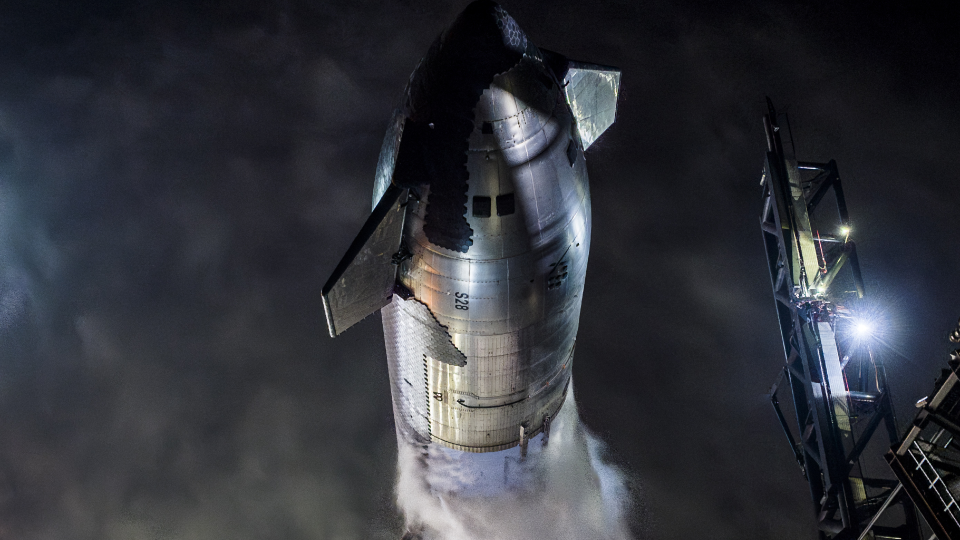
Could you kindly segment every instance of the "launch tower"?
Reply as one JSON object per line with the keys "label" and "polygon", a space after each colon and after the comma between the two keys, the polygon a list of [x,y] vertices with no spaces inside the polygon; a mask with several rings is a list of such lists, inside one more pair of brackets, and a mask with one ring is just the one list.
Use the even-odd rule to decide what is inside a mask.
{"label": "launch tower", "polygon": [[[905,491],[939,540],[960,539],[960,506],[957,499],[960,494],[960,447],[954,442],[960,435],[960,348],[950,354],[949,369],[943,369],[932,394],[916,403],[919,411],[914,422],[903,438],[886,453],[886,458]],[[960,344],[960,322],[950,335],[950,341]]]}
{"label": "launch tower", "polygon": [[[920,538],[914,507],[899,489],[897,481],[877,474],[885,469],[876,452],[864,452],[885,432],[888,441],[880,447],[898,442],[897,426],[881,359],[871,348],[871,314],[862,312],[864,288],[836,161],[817,163],[798,161],[784,147],[776,111],[768,99],[768,113],[763,117],[768,146],[761,184],[763,203],[760,221],[783,342],[786,364],[771,391],[771,401],[804,476],[808,482],[820,539],[853,540],[865,537],[911,540]],[[789,388],[793,399],[787,404],[795,421],[788,421],[778,398],[784,386]],[[901,508],[897,511],[887,510],[882,521],[873,519],[893,504]],[[833,213],[826,203],[831,192],[835,203]]]}

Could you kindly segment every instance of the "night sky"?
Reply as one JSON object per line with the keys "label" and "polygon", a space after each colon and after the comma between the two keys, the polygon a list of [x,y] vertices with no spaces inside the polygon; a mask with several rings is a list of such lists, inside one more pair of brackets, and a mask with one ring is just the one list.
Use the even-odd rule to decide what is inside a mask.
{"label": "night sky", "polygon": [[[467,1],[209,2],[0,3],[0,539],[356,539],[397,540],[402,530],[393,502],[396,448],[380,319],[374,315],[333,341],[326,332],[319,290],[368,215],[375,168],[384,130],[408,77],[437,34],[452,22]],[[639,539],[811,539],[816,531],[808,490],[765,396],[784,362],[758,221],[766,94],[789,115],[800,159],[839,162],[868,294],[887,314],[886,345],[881,348],[903,426],[946,362],[947,334],[960,314],[957,237],[960,227],[960,68],[956,17],[871,6],[863,10],[823,3],[502,2],[535,44],[579,59],[623,68],[618,121],[587,153],[593,200],[594,234],[574,370],[580,414],[630,478]]]}

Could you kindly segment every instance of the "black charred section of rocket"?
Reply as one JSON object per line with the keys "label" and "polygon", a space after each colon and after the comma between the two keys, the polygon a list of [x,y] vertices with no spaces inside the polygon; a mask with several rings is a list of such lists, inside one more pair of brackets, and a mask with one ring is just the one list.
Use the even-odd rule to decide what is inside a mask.
{"label": "black charred section of rocket", "polygon": [[463,189],[445,189],[432,192],[428,203],[425,217],[424,232],[428,240],[432,243],[451,250],[466,253],[473,244],[472,236],[473,232],[466,219],[467,185],[465,177],[462,182]]}
{"label": "black charred section of rocket", "polygon": [[558,81],[563,81],[564,78],[569,68],[569,59],[563,55],[546,49],[540,49],[544,64],[551,70]]}
{"label": "black charred section of rocket", "polygon": [[423,232],[431,243],[444,248],[465,253],[473,243],[473,231],[467,220],[468,185],[467,156],[470,136],[474,129],[474,110],[484,90],[489,88],[495,76],[507,71],[520,62],[529,45],[526,37],[509,15],[493,1],[481,0],[469,5],[450,28],[431,48],[412,78],[406,106],[407,114],[394,172],[394,183],[402,187],[429,186]]}
{"label": "black charred section of rocket", "polygon": [[414,293],[407,287],[398,280],[394,285],[393,293],[399,297],[404,300],[409,300],[414,297]]}
{"label": "black charred section of rocket", "polygon": [[424,232],[431,243],[457,252],[466,252],[473,243],[472,236],[473,231],[466,219],[468,179],[468,172],[466,167],[468,143],[466,138],[472,130],[472,121],[468,121],[464,131],[461,120],[448,117],[438,122],[423,123],[409,117],[406,121],[394,172],[394,183],[399,186],[412,187],[429,186],[424,228]]}

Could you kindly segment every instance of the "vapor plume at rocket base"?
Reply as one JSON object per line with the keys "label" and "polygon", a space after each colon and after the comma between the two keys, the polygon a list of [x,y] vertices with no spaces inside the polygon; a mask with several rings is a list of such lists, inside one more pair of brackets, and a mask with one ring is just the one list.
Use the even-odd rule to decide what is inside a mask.
{"label": "vapor plume at rocket base", "polygon": [[[432,459],[429,471],[424,475],[425,452],[414,445],[401,444],[399,451],[398,503],[410,525],[408,538],[422,540],[531,540],[582,538],[609,540],[627,540],[632,538],[626,523],[631,504],[620,470],[602,460],[602,442],[585,430],[579,420],[571,389],[551,430],[549,444],[533,443],[527,460],[520,462],[518,453],[509,451],[485,454],[489,459],[481,474],[448,455],[446,461]],[[528,485],[491,491],[485,496],[456,496],[443,489],[456,489],[459,482],[469,482],[474,486],[485,483],[503,485],[509,481],[511,471],[513,480],[522,479]],[[515,468],[525,466],[524,475],[515,475]],[[467,454],[475,464],[477,454]],[[500,478],[484,478],[482,474]]]}
{"label": "vapor plume at rocket base", "polygon": [[[435,42],[413,74],[383,144],[374,190],[374,211],[323,289],[324,308],[332,337],[381,309],[400,453],[400,496],[412,533],[427,538],[496,538],[490,523],[507,523],[498,517],[521,501],[536,499],[542,507],[568,471],[580,471],[592,477],[553,504],[582,524],[595,522],[573,509],[591,506],[571,502],[582,494],[608,510],[585,511],[606,517],[587,527],[594,538],[623,538],[616,501],[603,501],[603,493],[619,491],[601,481],[590,454],[590,442],[578,423],[571,390],[571,372],[590,241],[590,194],[583,151],[614,122],[620,74],[615,68],[571,61],[559,54],[536,48],[504,9],[489,1],[473,2]],[[517,516],[517,525],[497,529],[510,538],[562,538],[570,528],[527,530],[531,520]]]}

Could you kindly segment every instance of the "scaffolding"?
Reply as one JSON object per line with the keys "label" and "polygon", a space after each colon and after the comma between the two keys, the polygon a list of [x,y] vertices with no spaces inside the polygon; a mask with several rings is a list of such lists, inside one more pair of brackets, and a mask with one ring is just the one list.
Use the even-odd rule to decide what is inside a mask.
{"label": "scaffolding", "polygon": [[[960,435],[960,380],[957,375],[960,368],[960,349],[952,353],[948,369],[943,369],[932,394],[916,403],[919,411],[910,429],[903,438],[888,451],[885,457],[909,497],[940,540],[960,540],[960,508],[956,499],[960,489],[960,448],[954,442]],[[951,341],[960,342],[960,322],[951,335]]]}
{"label": "scaffolding", "polygon": [[[820,539],[847,540],[860,538],[918,540],[920,536],[915,510],[894,479],[883,477],[882,460],[872,472],[870,458],[864,454],[882,425],[888,440],[883,447],[898,441],[896,421],[881,359],[871,350],[868,339],[856,340],[858,320],[856,309],[865,293],[836,161],[820,163],[798,161],[784,149],[776,111],[768,98],[768,113],[763,117],[768,146],[761,184],[763,196],[761,226],[785,354],[786,364],[770,393],[772,404],[804,477],[808,481]],[[789,387],[794,421],[789,422],[780,401],[780,392]],[[825,201],[832,192],[835,212],[827,212]],[[884,521],[878,516],[890,506],[899,506],[898,512],[887,512]]]}

